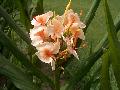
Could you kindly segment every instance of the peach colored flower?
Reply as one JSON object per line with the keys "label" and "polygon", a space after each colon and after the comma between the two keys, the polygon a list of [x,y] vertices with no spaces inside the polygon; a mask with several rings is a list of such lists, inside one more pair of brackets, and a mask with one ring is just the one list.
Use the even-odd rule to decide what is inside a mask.
{"label": "peach colored flower", "polygon": [[46,63],[51,63],[53,59],[54,60],[55,59],[54,56],[55,53],[56,55],[59,51],[60,47],[60,41],[59,43],[58,39],[56,43],[52,43],[51,41],[51,43],[47,43],[47,44],[41,47],[42,46],[38,47],[38,52],[36,54],[40,60]]}
{"label": "peach colored flower", "polygon": [[55,70],[55,61],[53,59],[51,63],[52,70]]}
{"label": "peach colored flower", "polygon": [[33,21],[32,19],[31,24],[35,26],[44,25],[47,23],[51,16],[52,17],[53,16],[53,12],[50,11],[44,14],[40,15],[39,15],[33,18]]}
{"label": "peach colored flower", "polygon": [[70,30],[74,38],[81,38],[79,39],[85,40],[85,36],[83,30],[79,28],[79,24],[77,23],[73,23],[71,27],[70,26]]}
{"label": "peach colored flower", "polygon": [[64,21],[64,16],[63,15],[61,16],[58,15],[54,18],[56,19],[62,23],[63,25]]}
{"label": "peach colored flower", "polygon": [[73,55],[75,56],[73,57],[75,57],[79,60],[78,54],[77,53],[72,47],[68,46],[67,48],[69,53]]}
{"label": "peach colored flower", "polygon": [[[32,25],[34,25],[34,28],[30,30],[30,37],[32,41],[32,45],[36,47],[37,51],[36,54],[40,60],[46,63],[51,63],[52,69],[53,70],[55,70],[55,64],[56,60],[62,57],[65,58],[69,55],[70,54],[74,55],[78,60],[79,58],[75,48],[76,47],[77,39],[79,38],[83,40],[85,40],[85,36],[83,30],[86,26],[83,22],[81,22],[79,17],[77,13],[74,13],[72,9],[68,10],[70,6],[71,0],[67,6],[64,14],[60,16],[55,14],[53,18],[53,12],[50,11],[44,14],[34,17],[32,21],[31,22]],[[63,49],[62,47],[61,49],[60,44],[66,45]],[[60,53],[63,52],[63,54]],[[66,57],[64,57],[65,55]],[[64,49],[66,50],[63,50]],[[59,55],[61,56],[58,56]]]}
{"label": "peach colored flower", "polygon": [[77,13],[74,13],[72,9],[71,9],[67,11],[64,17],[64,24],[66,28],[68,28],[74,23],[78,23],[78,25],[81,29],[86,27],[86,25],[80,21],[80,19]]}
{"label": "peach colored flower", "polygon": [[48,26],[48,31],[50,36],[51,34],[51,38],[55,39],[56,38],[61,38],[62,34],[63,36],[64,28],[61,22],[62,21],[56,20],[58,19],[53,19],[49,25]]}
{"label": "peach colored flower", "polygon": [[73,49],[73,38],[71,37],[67,37],[65,38],[64,39],[64,40],[67,44],[67,49],[69,53],[74,55],[78,60],[79,58],[76,51]]}
{"label": "peach colored flower", "polygon": [[30,37],[32,41],[32,45],[35,46],[36,46],[41,43],[45,41],[43,40],[48,37],[47,28],[48,27],[42,26],[40,27],[36,27],[30,30]]}
{"label": "peach colored flower", "polygon": [[73,24],[71,23],[79,22],[80,21],[78,15],[74,13],[72,9],[71,9],[67,11],[64,17],[64,25],[68,27],[71,25]]}

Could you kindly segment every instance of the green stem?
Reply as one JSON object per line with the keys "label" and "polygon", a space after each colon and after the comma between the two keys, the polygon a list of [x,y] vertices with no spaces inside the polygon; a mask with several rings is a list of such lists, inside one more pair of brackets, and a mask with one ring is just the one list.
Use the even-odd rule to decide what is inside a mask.
{"label": "green stem", "polygon": [[55,74],[54,72],[55,78],[54,76],[55,80],[55,90],[60,90],[60,80],[59,82],[60,78],[60,69],[58,65],[57,64],[56,62],[55,69]]}

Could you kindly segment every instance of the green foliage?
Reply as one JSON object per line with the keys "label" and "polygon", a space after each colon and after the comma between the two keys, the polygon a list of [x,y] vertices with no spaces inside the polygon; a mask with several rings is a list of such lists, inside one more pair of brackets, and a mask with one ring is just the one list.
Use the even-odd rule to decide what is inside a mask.
{"label": "green foliage", "polygon": [[18,25],[17,26],[15,22],[5,10],[0,6],[0,16],[1,14],[2,18],[3,16],[6,21],[13,29],[21,38],[22,39],[25,41],[26,41],[26,44],[27,42],[30,46],[31,42],[31,41],[27,34],[21,30],[19,26]]}
{"label": "green foliage", "polygon": [[8,60],[3,56],[0,54],[0,73],[6,76],[14,83],[16,87],[22,90],[39,90],[39,88],[35,85],[34,84],[32,81],[32,77],[31,77],[25,73],[17,67],[11,63],[8,61],[10,60]]}
{"label": "green foliage", "polygon": [[27,31],[29,31],[29,30],[31,27],[30,19],[28,15],[28,11],[27,11],[26,7],[23,7],[25,2],[26,3],[28,3],[24,1],[24,3],[23,2],[22,0],[18,0],[14,1],[16,2],[16,8],[17,6],[20,12],[20,17],[21,21],[24,25],[25,26]]}
{"label": "green foliage", "polygon": [[119,89],[120,89],[120,77],[119,79],[120,73],[120,59],[119,61],[120,57],[120,44],[117,37],[117,33],[115,32],[116,30],[114,29],[116,29],[114,25],[112,17],[107,3],[107,0],[104,0],[104,5],[105,13],[107,28],[108,34],[108,38],[110,46],[110,52],[112,60],[111,60],[113,68],[113,69],[115,76]]}
{"label": "green foliage", "polygon": [[111,90],[110,85],[109,71],[110,61],[109,51],[105,51],[107,52],[103,55],[102,62],[101,75],[101,90]]}
{"label": "green foliage", "polygon": [[84,20],[84,23],[86,24],[85,33],[87,29],[92,20],[95,16],[96,11],[99,5],[101,0],[94,0],[92,5],[89,10]]}
{"label": "green foliage", "polygon": [[[16,6],[20,12],[20,17],[21,21],[24,25],[25,26],[27,31],[29,32],[29,29],[32,27],[30,22],[33,16],[40,14],[42,14],[44,12],[43,5],[43,0],[27,0],[21,1],[23,0],[17,0],[16,2],[15,0]],[[23,7],[24,6],[26,7]]]}
{"label": "green foliage", "polygon": [[32,16],[34,16],[42,14],[44,12],[43,5],[43,0],[32,0],[33,4],[33,9],[31,13]]}

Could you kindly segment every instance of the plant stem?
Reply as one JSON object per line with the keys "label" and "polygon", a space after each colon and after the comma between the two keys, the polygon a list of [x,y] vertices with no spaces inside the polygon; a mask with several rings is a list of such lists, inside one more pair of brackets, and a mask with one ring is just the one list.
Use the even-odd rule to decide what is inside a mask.
{"label": "plant stem", "polygon": [[55,77],[55,90],[60,90],[60,80],[59,82],[60,78],[60,69],[58,65],[57,66],[57,62],[56,61],[55,70],[55,74],[54,72],[55,76],[54,79]]}

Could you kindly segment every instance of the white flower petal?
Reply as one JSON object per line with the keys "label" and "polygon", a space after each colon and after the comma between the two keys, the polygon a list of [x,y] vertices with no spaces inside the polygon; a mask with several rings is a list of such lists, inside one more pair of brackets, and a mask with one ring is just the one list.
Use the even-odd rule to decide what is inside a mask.
{"label": "white flower petal", "polygon": [[33,18],[33,21],[32,19],[31,24],[35,26],[39,26],[41,24],[38,22]]}
{"label": "white flower petal", "polygon": [[49,17],[52,17],[53,16],[53,12],[51,11],[50,11],[46,13]]}
{"label": "white flower petal", "polygon": [[57,54],[58,53],[60,48],[60,43],[58,39],[57,42],[54,44],[53,49],[53,54]]}
{"label": "white flower petal", "polygon": [[72,50],[72,54],[79,60],[79,58],[76,51],[74,50]]}
{"label": "white flower petal", "polygon": [[82,29],[86,27],[86,25],[82,22],[80,20],[79,25],[79,27]]}
{"label": "white flower petal", "polygon": [[68,51],[71,55],[72,53],[79,61],[79,58],[76,51],[71,47],[68,47]]}
{"label": "white flower petal", "polygon": [[36,52],[36,54],[40,60],[46,63],[51,63],[53,59],[51,57],[45,58],[44,57],[43,53],[41,52]]}
{"label": "white flower petal", "polygon": [[83,40],[85,40],[85,36],[83,31],[84,30],[80,29],[80,33],[79,38]]}
{"label": "white flower petal", "polygon": [[39,37],[34,37],[31,44],[36,47],[44,41]]}
{"label": "white flower petal", "polygon": [[38,51],[43,51],[44,48],[48,48],[51,52],[52,51],[53,43],[47,42],[43,42],[45,43],[41,43],[38,45],[36,47]]}
{"label": "white flower petal", "polygon": [[55,62],[56,61],[52,60],[51,65],[52,66],[52,70],[55,70]]}

